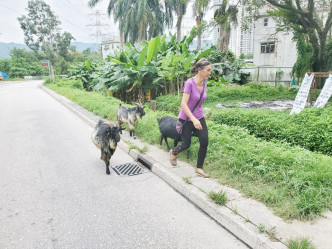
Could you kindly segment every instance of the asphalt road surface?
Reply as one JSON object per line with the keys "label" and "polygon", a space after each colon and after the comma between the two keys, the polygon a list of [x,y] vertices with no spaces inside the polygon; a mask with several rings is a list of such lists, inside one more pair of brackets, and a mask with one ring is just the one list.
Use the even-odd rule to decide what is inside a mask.
{"label": "asphalt road surface", "polygon": [[[111,175],[106,175],[104,163],[99,159],[100,153],[90,140],[92,129],[78,117],[40,88],[42,81],[26,81],[24,82],[0,82],[0,249],[9,248],[27,249],[32,248],[79,249],[110,248],[203,248],[240,249],[248,247],[204,213],[180,195],[158,177],[147,170],[143,174],[129,177],[120,177],[111,168]],[[134,161],[130,156],[118,148],[111,160],[111,166]]]}

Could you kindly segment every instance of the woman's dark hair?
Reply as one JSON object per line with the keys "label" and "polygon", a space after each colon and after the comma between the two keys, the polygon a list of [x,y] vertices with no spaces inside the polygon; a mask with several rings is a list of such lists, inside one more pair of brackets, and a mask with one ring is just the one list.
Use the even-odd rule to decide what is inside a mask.
{"label": "woman's dark hair", "polygon": [[200,60],[196,62],[196,64],[192,67],[191,72],[193,73],[197,73],[198,71],[198,69],[204,69],[205,66],[210,65],[212,64],[205,58],[201,58]]}

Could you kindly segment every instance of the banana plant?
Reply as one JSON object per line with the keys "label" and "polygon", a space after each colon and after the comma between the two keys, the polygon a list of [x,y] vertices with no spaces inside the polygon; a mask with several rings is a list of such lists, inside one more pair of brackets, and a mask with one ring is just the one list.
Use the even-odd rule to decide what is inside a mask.
{"label": "banana plant", "polygon": [[143,104],[144,100],[144,92],[149,91],[153,83],[153,79],[157,74],[158,71],[156,65],[152,64],[152,60],[156,58],[161,45],[160,40],[160,36],[157,36],[149,42],[144,42],[134,46],[128,43],[126,44],[126,48],[121,52],[119,57],[117,58],[114,57],[109,60],[119,66],[115,67],[115,71],[113,75],[110,90],[118,89],[129,86],[131,87],[125,91],[130,92],[134,89],[138,87],[139,99]]}

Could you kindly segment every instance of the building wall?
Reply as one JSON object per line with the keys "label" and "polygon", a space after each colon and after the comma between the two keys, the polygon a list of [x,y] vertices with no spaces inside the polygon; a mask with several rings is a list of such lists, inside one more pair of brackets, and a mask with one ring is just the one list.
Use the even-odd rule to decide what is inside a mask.
{"label": "building wall", "polygon": [[120,37],[116,37],[114,38],[113,38],[105,40],[102,41],[102,53],[103,59],[106,59],[108,55],[113,55],[113,54],[115,50],[120,48],[121,47],[120,42]]}
{"label": "building wall", "polygon": [[[280,32],[276,32],[276,23],[271,17],[263,16],[255,22],[254,33],[254,62],[255,66],[265,66],[288,67],[292,67],[296,61],[297,57],[296,43],[292,41],[292,37],[293,37],[291,33],[287,34]],[[271,48],[274,43],[273,51],[271,51]]]}

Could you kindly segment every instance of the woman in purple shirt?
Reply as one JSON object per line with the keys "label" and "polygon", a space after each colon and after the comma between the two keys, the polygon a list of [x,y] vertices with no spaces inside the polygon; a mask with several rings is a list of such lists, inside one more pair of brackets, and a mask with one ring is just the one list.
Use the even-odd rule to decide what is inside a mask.
{"label": "woman in purple shirt", "polygon": [[[209,175],[203,170],[203,166],[207,151],[208,143],[208,131],[204,116],[202,105],[207,96],[206,91],[207,84],[205,82],[209,77],[211,73],[212,67],[211,63],[206,59],[202,58],[192,67],[191,72],[196,73],[194,77],[190,78],[184,83],[183,94],[179,116],[179,120],[184,123],[181,136],[182,140],[182,143],[170,151],[170,160],[172,165],[176,166],[177,162],[176,159],[176,155],[182,151],[189,148],[191,144],[192,133],[195,132],[199,139],[200,147],[198,152],[197,167],[195,171],[199,175],[207,178]],[[200,98],[202,91],[204,91],[200,101],[193,112],[192,111],[194,107]]]}

